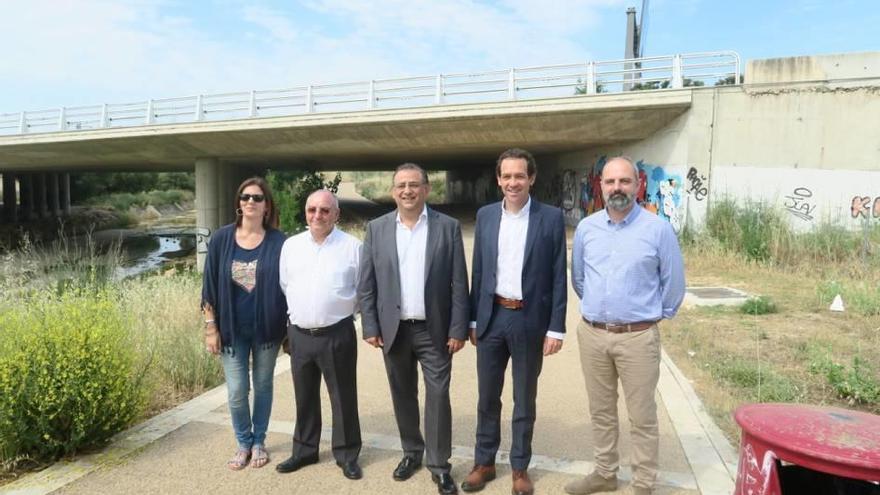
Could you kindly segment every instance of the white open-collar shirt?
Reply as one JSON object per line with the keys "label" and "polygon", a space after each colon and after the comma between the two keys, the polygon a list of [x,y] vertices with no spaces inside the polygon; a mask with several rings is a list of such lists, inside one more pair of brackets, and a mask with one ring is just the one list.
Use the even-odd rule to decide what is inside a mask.
{"label": "white open-collar shirt", "polygon": [[424,295],[427,240],[429,226],[428,224],[427,207],[425,206],[420,214],[417,222],[411,230],[402,223],[399,213],[396,218],[396,241],[401,293],[401,319],[411,319],[424,320],[426,316]]}
{"label": "white open-collar shirt", "polygon": [[281,289],[287,298],[289,322],[302,328],[319,328],[329,326],[355,313],[357,309],[357,298],[356,291],[361,249],[361,241],[335,227],[322,243],[317,243],[310,232],[306,231],[288,238],[283,245],[280,257],[280,269],[279,274]]}

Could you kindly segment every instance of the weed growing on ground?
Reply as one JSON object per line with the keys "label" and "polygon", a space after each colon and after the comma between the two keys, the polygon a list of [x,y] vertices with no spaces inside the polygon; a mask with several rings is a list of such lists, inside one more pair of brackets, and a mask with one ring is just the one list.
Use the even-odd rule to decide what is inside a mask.
{"label": "weed growing on ground", "polygon": [[764,402],[790,402],[798,400],[802,395],[800,388],[792,381],[786,377],[777,373],[761,362],[734,356],[725,356],[709,364],[710,372],[715,378],[741,390],[753,401]]}
{"label": "weed growing on ground", "polygon": [[809,350],[810,360],[809,368],[810,372],[824,377],[835,392],[837,396],[852,405],[858,404],[862,405],[880,403],[880,382],[875,377],[875,371],[868,361],[858,355],[851,357],[851,365],[842,364],[834,360],[831,355],[830,349],[818,346],[813,346]]}
{"label": "weed growing on ground", "polygon": [[778,312],[778,309],[775,303],[767,296],[754,296],[748,298],[743,304],[739,306],[739,312],[752,315],[764,315]]}

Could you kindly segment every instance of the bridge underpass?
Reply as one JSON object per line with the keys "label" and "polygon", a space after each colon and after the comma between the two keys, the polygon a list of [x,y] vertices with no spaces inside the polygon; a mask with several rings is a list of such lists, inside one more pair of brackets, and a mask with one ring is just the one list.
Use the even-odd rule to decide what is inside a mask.
{"label": "bridge underpass", "polygon": [[[87,171],[195,171],[198,230],[203,241],[219,226],[231,220],[233,191],[242,178],[268,169],[359,170],[390,170],[404,161],[415,161],[429,169],[447,170],[453,180],[491,182],[495,159],[502,150],[515,146],[527,148],[539,158],[539,177],[541,158],[597,146],[644,140],[686,112],[691,105],[692,89],[683,89],[536,100],[292,116],[232,121],[206,122],[10,136],[0,137],[0,167],[6,184],[19,183],[21,209],[9,195],[4,210],[8,220],[29,204],[43,205],[43,190],[56,213],[66,206],[54,186],[56,181],[69,183],[68,173]],[[50,187],[23,187],[35,177],[49,177]],[[453,198],[457,200],[480,200],[480,196]]]}

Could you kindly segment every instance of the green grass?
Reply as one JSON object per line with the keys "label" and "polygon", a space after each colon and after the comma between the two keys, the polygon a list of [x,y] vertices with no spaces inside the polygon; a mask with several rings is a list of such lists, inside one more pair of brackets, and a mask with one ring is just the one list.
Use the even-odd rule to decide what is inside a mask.
{"label": "green grass", "polygon": [[848,364],[841,363],[832,356],[832,350],[829,346],[813,345],[807,348],[806,353],[809,357],[809,369],[811,373],[822,376],[826,379],[828,384],[834,391],[838,397],[852,404],[866,405],[880,403],[880,381],[876,377],[875,369],[867,359],[860,355],[852,356]]}
{"label": "green grass", "polygon": [[725,356],[715,360],[709,365],[710,372],[713,377],[729,386],[737,388],[753,401],[764,402],[790,402],[797,401],[803,394],[800,388],[789,378],[776,372],[769,366],[757,361],[736,356]]}

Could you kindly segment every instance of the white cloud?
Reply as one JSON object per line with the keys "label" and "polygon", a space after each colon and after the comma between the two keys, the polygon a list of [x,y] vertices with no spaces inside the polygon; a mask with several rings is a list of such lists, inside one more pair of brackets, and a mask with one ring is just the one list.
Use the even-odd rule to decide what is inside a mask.
{"label": "white cloud", "polygon": [[297,16],[285,9],[257,4],[237,8],[229,3],[213,4],[206,8],[223,9],[234,20],[232,25],[216,27],[191,14],[174,13],[164,2],[93,0],[34,0],[8,3],[0,20],[0,43],[6,48],[0,68],[0,112],[50,106],[92,104],[225,91],[285,87],[314,82],[329,82],[449,72],[462,72],[586,60],[591,54],[583,42],[585,30],[605,29],[599,22],[602,8],[623,4],[623,0],[583,0],[536,2],[529,0],[502,0],[492,3],[469,0],[308,0],[300,5]]}

